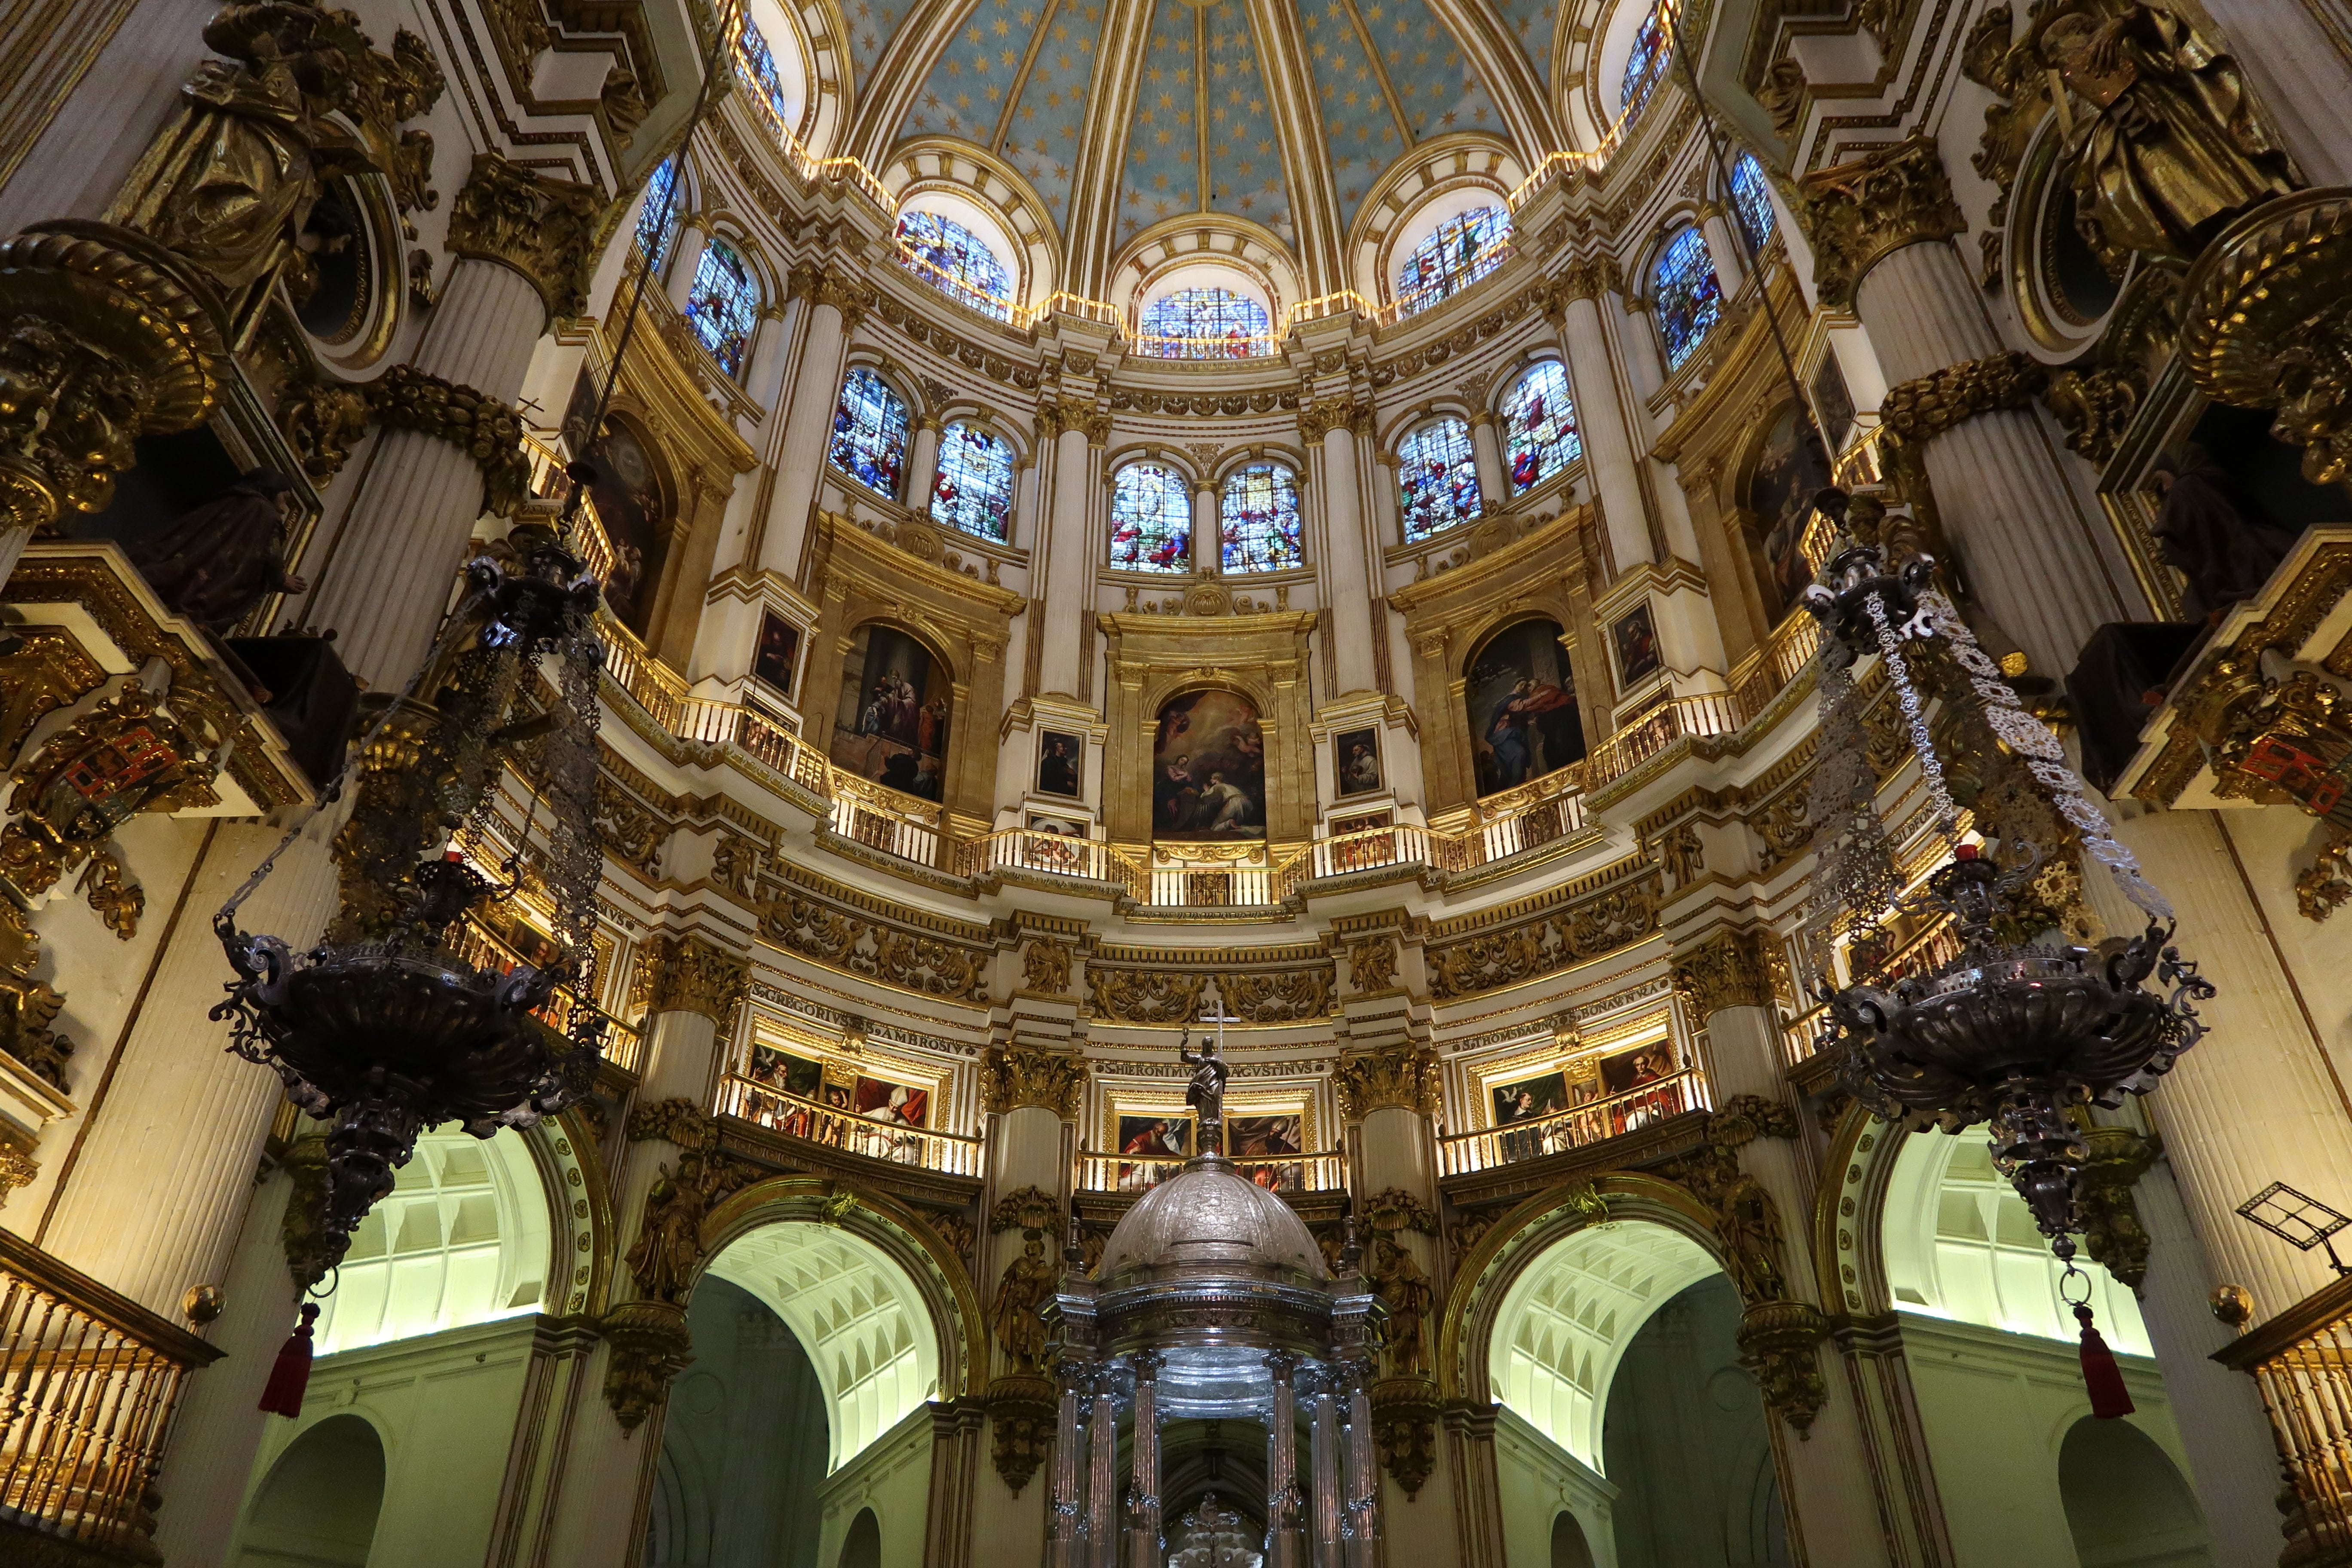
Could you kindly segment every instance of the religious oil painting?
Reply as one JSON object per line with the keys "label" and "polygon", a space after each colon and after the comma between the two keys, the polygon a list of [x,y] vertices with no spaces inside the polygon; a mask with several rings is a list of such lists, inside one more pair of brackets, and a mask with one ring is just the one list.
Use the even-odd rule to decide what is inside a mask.
{"label": "religious oil painting", "polygon": [[1507,626],[1482,645],[1469,662],[1464,697],[1479,793],[1482,796],[1516,787],[1583,758],[1585,748],[1574,684],[1559,623],[1539,617]]}
{"label": "religious oil painting", "polygon": [[1832,447],[1842,450],[1857,416],[1852,394],[1835,353],[1825,351],[1812,381],[1813,404],[1824,436]]}
{"label": "religious oil painting", "polygon": [[856,1079],[853,1092],[853,1109],[861,1118],[887,1124],[922,1127],[928,1124],[929,1090],[862,1075]]}
{"label": "religious oil painting", "polygon": [[1032,813],[1026,825],[1030,831],[1064,837],[1083,838],[1088,837],[1088,825],[1082,819]]}
{"label": "religious oil painting", "polygon": [[1048,730],[1040,731],[1036,789],[1040,793],[1076,800],[1083,795],[1084,738],[1076,734]]}
{"label": "religious oil painting", "polygon": [[1341,732],[1335,738],[1334,751],[1337,794],[1341,797],[1379,792],[1383,786],[1378,728],[1368,726]]}
{"label": "religious oil painting", "polygon": [[1829,470],[1811,433],[1801,423],[1797,407],[1792,404],[1772,423],[1760,447],[1747,496],[1745,530],[1751,560],[1769,617],[1776,623],[1794,608],[1815,571],[1802,550],[1805,534],[1813,515],[1812,497],[1830,481]]}
{"label": "religious oil painting", "polygon": [[[1269,1190],[1296,1191],[1304,1188],[1304,1164],[1296,1158],[1303,1154],[1303,1117],[1297,1114],[1229,1116],[1223,1123],[1227,1155],[1242,1163],[1244,1173],[1255,1184]],[[1253,1161],[1282,1162],[1252,1165]]]}
{"label": "religious oil painting", "polygon": [[1614,623],[1610,632],[1622,689],[1632,689],[1657,675],[1664,668],[1650,605],[1644,600]]}
{"label": "religious oil painting", "polygon": [[1565,1072],[1556,1069],[1549,1073],[1491,1089],[1495,1124],[1498,1126],[1535,1120],[1570,1109],[1570,1101]]}
{"label": "religious oil painting", "polygon": [[755,1082],[784,1093],[809,1100],[819,1100],[823,1075],[822,1063],[766,1045],[754,1045],[748,1077]]}
{"label": "religious oil painting", "polygon": [[952,705],[951,679],[946,667],[910,634],[889,625],[871,623],[856,632],[845,658],[830,750],[831,761],[857,775],[919,798],[935,801],[942,798]]}
{"label": "religious oil painting", "polygon": [[754,677],[785,697],[792,696],[801,637],[800,628],[770,611],[763,611],[760,634],[755,649],[752,671]]}
{"label": "religious oil painting", "polygon": [[1602,1093],[1614,1097],[1672,1078],[1676,1070],[1674,1047],[1671,1040],[1662,1039],[1601,1059],[1600,1073]]}
{"label": "religious oil painting", "polygon": [[1257,708],[1247,697],[1229,689],[1211,689],[1184,693],[1168,701],[1159,712],[1153,752],[1154,838],[1164,841],[1264,839],[1266,832],[1265,771],[1263,737]]}
{"label": "religious oil painting", "polygon": [[[586,445],[584,456],[596,473],[588,489],[588,499],[613,559],[604,583],[604,602],[617,618],[640,638],[647,635],[667,547],[669,515],[655,458],[645,440],[625,421],[607,416],[602,436]],[[594,387],[584,375],[575,386],[566,429],[577,445],[584,438],[595,407]]]}

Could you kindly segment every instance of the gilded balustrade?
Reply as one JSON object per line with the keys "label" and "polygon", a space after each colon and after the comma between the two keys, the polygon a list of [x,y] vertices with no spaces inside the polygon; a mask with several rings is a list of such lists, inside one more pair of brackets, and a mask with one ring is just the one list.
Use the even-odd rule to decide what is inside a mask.
{"label": "gilded balustrade", "polygon": [[2212,1360],[2256,1379],[2292,1493],[2279,1500],[2286,1544],[2279,1561],[2304,1568],[2338,1568],[2352,1562],[2352,1277],[2338,1279],[2214,1352]]}
{"label": "gilded balustrade", "polygon": [[982,1141],[977,1137],[939,1131],[901,1121],[888,1121],[856,1113],[845,1106],[825,1104],[740,1076],[730,1076],[722,1086],[719,1112],[785,1135],[866,1158],[955,1175],[978,1176],[982,1173]]}
{"label": "gilded balustrade", "polygon": [[[1235,1156],[1232,1163],[1254,1183],[1274,1192],[1318,1192],[1340,1190],[1346,1184],[1342,1159],[1337,1152],[1290,1156]],[[1140,1193],[1180,1172],[1187,1162],[1184,1157],[1109,1154],[1083,1150],[1078,1153],[1076,1184],[1080,1191]]]}
{"label": "gilded balustrade", "polygon": [[1695,1068],[1558,1112],[1496,1127],[1442,1136],[1439,1141],[1440,1174],[1449,1177],[1587,1147],[1688,1111],[1711,1107],[1710,1092],[1703,1073]]}

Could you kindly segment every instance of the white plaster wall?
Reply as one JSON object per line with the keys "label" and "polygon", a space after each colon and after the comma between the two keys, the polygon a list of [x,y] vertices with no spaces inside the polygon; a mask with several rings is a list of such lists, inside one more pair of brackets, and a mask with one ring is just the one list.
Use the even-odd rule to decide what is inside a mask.
{"label": "white plaster wall", "polygon": [[1618,1489],[1506,1406],[1498,1411],[1495,1436],[1504,1529],[1505,1568],[1550,1568],[1554,1522],[1563,1510],[1575,1515],[1591,1549],[1595,1568],[1617,1568],[1610,1510]]}
{"label": "white plaster wall", "polygon": [[[921,1568],[928,1516],[930,1463],[933,1446],[932,1419],[929,1404],[919,1405],[818,1489],[822,1521],[817,1568],[835,1568],[851,1525],[863,1509],[874,1510],[881,1535],[880,1568]],[[1044,1485],[1043,1473],[1031,1485]]]}
{"label": "white plaster wall", "polygon": [[[1955,1552],[1955,1568],[2079,1568],[2060,1489],[2060,1449],[2068,1430],[2089,1412],[2076,1345],[1905,1312],[1900,1314],[1906,1354]],[[2155,1442],[2187,1479],[2189,1466],[2155,1364],[2146,1356],[2117,1355],[2137,1413],[2126,1418]],[[2204,1564],[2211,1558],[2180,1542],[2183,1554],[2167,1562]]]}
{"label": "white plaster wall", "polygon": [[368,1568],[445,1568],[484,1560],[516,1424],[527,1364],[541,1319],[534,1315],[482,1324],[320,1358],[315,1364],[299,1419],[271,1418],[240,1506],[240,1534],[231,1542],[230,1564],[259,1562],[243,1553],[243,1523],[271,1466],[305,1430],[333,1415],[356,1414],[374,1426],[385,1449],[385,1489]]}

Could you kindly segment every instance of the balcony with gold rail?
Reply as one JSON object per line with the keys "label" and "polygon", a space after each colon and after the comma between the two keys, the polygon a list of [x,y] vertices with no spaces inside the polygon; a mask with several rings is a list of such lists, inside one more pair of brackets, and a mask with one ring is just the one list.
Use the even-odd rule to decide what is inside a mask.
{"label": "balcony with gold rail", "polygon": [[748,1078],[730,1076],[721,1087],[719,1113],[833,1152],[953,1176],[979,1178],[983,1171],[982,1141],[977,1137],[946,1132],[857,1112],[846,1105],[808,1099]]}
{"label": "balcony with gold rail", "polygon": [[[1234,1157],[1232,1162],[1245,1178],[1267,1190],[1279,1193],[1339,1192],[1346,1186],[1342,1158],[1337,1152],[1287,1156]],[[1142,1193],[1180,1172],[1187,1162],[1184,1157],[1110,1154],[1081,1150],[1077,1161],[1077,1188],[1081,1191],[1133,1194]]]}
{"label": "balcony with gold rail", "polygon": [[0,1562],[96,1561],[151,1563],[160,1561],[151,1538],[164,1435],[187,1375],[218,1359],[224,1352],[6,1231],[0,1231]]}
{"label": "balcony with gold rail", "polygon": [[2352,1563],[2352,1278],[2342,1278],[2224,1346],[2211,1357],[2225,1367],[2252,1375],[2258,1385],[2291,1494],[2280,1499],[2285,1544],[2279,1560],[2296,1568],[2340,1568]]}
{"label": "balcony with gold rail", "polygon": [[1711,1108],[1711,1096],[1703,1073],[1695,1067],[1546,1116],[1440,1137],[1440,1177],[1459,1176],[1588,1148],[1689,1112]]}

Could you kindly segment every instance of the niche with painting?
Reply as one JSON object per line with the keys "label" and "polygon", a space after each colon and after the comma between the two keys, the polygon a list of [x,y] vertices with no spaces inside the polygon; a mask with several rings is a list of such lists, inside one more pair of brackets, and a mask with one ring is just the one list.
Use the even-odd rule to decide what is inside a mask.
{"label": "niche with painting", "polygon": [[[612,565],[604,579],[604,601],[616,617],[640,638],[649,638],[674,512],[670,492],[650,437],[625,415],[611,412],[593,440],[586,442],[583,456],[596,472],[588,488],[588,500],[612,552]],[[595,411],[596,387],[584,373],[576,384],[566,417],[566,434],[577,449],[583,443]]]}
{"label": "niche with painting", "polygon": [[1761,437],[1743,500],[1741,521],[1744,542],[1769,622],[1776,625],[1796,606],[1800,596],[1815,574],[1802,548],[1813,513],[1812,497],[1830,481],[1830,472],[1811,429],[1801,422],[1793,403],[1781,410]]}
{"label": "niche with painting", "polygon": [[1266,837],[1265,757],[1258,709],[1247,696],[1225,689],[1206,689],[1181,693],[1163,704],[1157,717],[1153,751],[1153,837],[1158,842],[1262,840]]}
{"label": "niche with painting", "polygon": [[953,704],[951,675],[945,663],[908,631],[878,621],[857,628],[841,666],[841,685],[829,751],[832,762],[859,777],[919,798],[935,802],[942,799]]}
{"label": "niche with painting", "polygon": [[1486,796],[1524,784],[1582,759],[1586,752],[1574,681],[1558,622],[1539,617],[1517,622],[1492,635],[1474,654],[1467,666],[1465,699],[1479,796]]}

